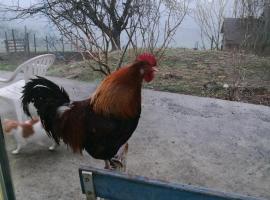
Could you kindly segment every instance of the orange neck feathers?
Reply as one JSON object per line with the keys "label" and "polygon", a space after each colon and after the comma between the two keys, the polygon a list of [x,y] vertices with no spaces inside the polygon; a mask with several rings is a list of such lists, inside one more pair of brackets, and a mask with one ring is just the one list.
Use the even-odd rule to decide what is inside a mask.
{"label": "orange neck feathers", "polygon": [[141,67],[137,66],[142,63],[137,62],[129,66],[124,67],[113,73],[104,79],[101,84],[94,93],[91,98],[91,103],[92,107],[95,112],[104,115],[111,115],[116,117],[125,118],[131,118],[136,117],[140,114],[141,104],[141,92],[142,80],[143,78],[140,72]]}

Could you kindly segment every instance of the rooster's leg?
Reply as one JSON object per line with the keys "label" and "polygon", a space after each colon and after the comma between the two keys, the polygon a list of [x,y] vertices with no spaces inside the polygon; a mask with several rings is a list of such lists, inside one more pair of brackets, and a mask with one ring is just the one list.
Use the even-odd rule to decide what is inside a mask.
{"label": "rooster's leg", "polygon": [[109,160],[105,160],[105,169],[115,170],[120,171],[125,171],[126,169],[126,160],[128,149],[128,143],[127,143],[123,145],[122,145],[115,156]]}
{"label": "rooster's leg", "polygon": [[127,143],[123,145],[122,145],[115,156],[110,160],[111,162],[112,167],[117,170],[120,171],[126,171],[126,164],[128,149],[128,143]]}
{"label": "rooster's leg", "polygon": [[120,160],[118,160],[114,158],[113,158],[109,160],[105,160],[105,167],[103,168],[107,169],[112,170],[117,170],[123,167],[123,166]]}
{"label": "rooster's leg", "polygon": [[113,158],[120,160],[126,159],[124,158],[126,157],[128,150],[128,143],[125,143],[125,144],[121,146],[117,153]]}
{"label": "rooster's leg", "polygon": [[119,171],[119,169],[123,168],[123,166],[122,161],[116,158],[111,158],[110,160],[110,164],[111,168]]}
{"label": "rooster's leg", "polygon": [[110,162],[109,160],[104,160],[105,162],[105,167],[103,168],[107,169],[111,169]]}

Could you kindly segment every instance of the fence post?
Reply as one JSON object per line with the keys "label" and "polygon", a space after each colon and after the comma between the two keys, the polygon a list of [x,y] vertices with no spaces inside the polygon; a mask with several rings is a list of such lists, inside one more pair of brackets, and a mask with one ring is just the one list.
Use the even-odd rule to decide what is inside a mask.
{"label": "fence post", "polygon": [[36,38],[34,33],[34,49],[36,55]]}
{"label": "fence post", "polygon": [[72,53],[73,43],[73,38],[71,34],[71,51]]}
{"label": "fence post", "polygon": [[30,54],[30,50],[29,37],[29,33],[27,33],[26,36],[26,45],[27,49],[26,49],[29,56]]}
{"label": "fence post", "polygon": [[25,33],[24,38],[24,52],[27,53],[27,29],[25,25],[24,27],[24,35]]}
{"label": "fence post", "polygon": [[213,35],[211,38],[211,50],[213,50],[214,37]]}
{"label": "fence post", "polygon": [[76,36],[76,50],[78,53],[78,38]]}
{"label": "fence post", "polygon": [[46,44],[47,54],[49,52],[48,43],[48,39],[46,34]]}
{"label": "fence post", "polygon": [[63,36],[61,40],[62,42],[62,52],[64,52],[65,51],[64,46],[64,41]]}
{"label": "fence post", "polygon": [[17,52],[16,43],[14,31],[12,28],[12,36],[14,47],[15,52]]}
{"label": "fence post", "polygon": [[6,40],[5,41],[6,49],[7,53],[9,53],[9,49],[8,40],[7,33],[5,31],[5,36]]}

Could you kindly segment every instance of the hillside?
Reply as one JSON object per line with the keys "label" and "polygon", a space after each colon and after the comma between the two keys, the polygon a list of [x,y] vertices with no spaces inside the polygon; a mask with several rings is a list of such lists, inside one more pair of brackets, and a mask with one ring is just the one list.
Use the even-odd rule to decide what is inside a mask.
{"label": "hillside", "polygon": [[[270,105],[270,57],[261,57],[251,54],[242,54],[229,52],[215,51],[199,51],[180,49],[170,49],[166,51],[164,58],[159,64],[160,71],[153,82],[149,84],[145,84],[145,88],[164,91],[200,96],[205,96],[257,104]],[[88,63],[80,60],[80,55],[68,55],[60,56],[56,63],[49,69],[48,75],[57,76],[87,81],[92,81],[101,80],[103,76],[91,70]],[[2,56],[0,63],[0,69],[5,70],[13,70],[18,63],[22,62],[22,58],[18,57],[14,57]],[[117,62],[117,57],[111,55],[111,62]]]}

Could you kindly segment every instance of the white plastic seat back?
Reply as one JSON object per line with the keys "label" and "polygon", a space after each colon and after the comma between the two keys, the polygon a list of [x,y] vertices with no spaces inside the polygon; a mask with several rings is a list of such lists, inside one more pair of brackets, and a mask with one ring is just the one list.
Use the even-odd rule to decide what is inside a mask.
{"label": "white plastic seat back", "polygon": [[4,87],[0,88],[0,96],[12,101],[16,112],[17,118],[19,121],[23,121],[23,112],[21,108],[21,101],[20,99],[22,94],[21,94],[23,87],[28,80],[35,77],[36,76],[45,76],[48,68],[52,65],[55,59],[55,55],[51,54],[47,54],[43,55],[37,56],[26,61],[17,67],[16,69],[8,79],[4,79],[0,78],[0,82],[6,82],[4,83],[10,82],[15,79],[16,75],[21,72],[23,72],[24,76],[24,80],[20,80]]}
{"label": "white plastic seat back", "polygon": [[23,72],[25,82],[27,82],[30,78],[34,78],[36,76],[45,76],[48,68],[52,65],[55,59],[55,55],[53,54],[43,54],[45,55],[40,55],[30,59],[26,61],[17,67],[16,69],[8,79],[4,79],[0,78],[0,82],[9,82],[13,80],[17,75],[18,73]]}
{"label": "white plastic seat back", "polygon": [[21,69],[22,70],[24,74],[24,79],[26,83],[29,79],[34,77],[35,76],[45,76],[48,68],[52,65],[55,59],[55,55],[51,54],[44,54],[46,55],[41,55],[33,58],[27,61],[20,65]]}

